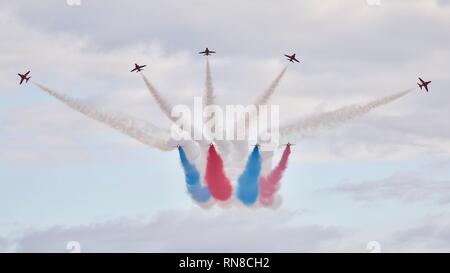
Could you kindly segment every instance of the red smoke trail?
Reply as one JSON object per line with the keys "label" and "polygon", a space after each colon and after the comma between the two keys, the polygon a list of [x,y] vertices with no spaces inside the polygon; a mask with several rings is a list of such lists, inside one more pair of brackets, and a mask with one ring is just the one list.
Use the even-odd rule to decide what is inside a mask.
{"label": "red smoke trail", "polygon": [[290,147],[289,143],[286,147],[278,164],[266,177],[260,176],[260,193],[259,198],[262,205],[266,206],[270,206],[273,202],[273,198],[274,194],[279,190],[280,184],[281,179],[284,172],[287,167],[289,156],[291,152]]}
{"label": "red smoke trail", "polygon": [[231,184],[229,180],[226,176],[224,171],[223,160],[217,152],[213,144],[209,146],[208,152],[207,163],[205,175],[205,180],[208,186],[212,196],[216,199],[222,201],[226,201],[231,197],[232,193],[232,188]]}

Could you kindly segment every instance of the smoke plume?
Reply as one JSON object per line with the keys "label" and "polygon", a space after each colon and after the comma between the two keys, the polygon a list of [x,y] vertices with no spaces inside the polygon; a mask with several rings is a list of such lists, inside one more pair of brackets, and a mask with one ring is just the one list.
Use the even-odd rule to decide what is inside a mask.
{"label": "smoke plume", "polygon": [[338,109],[313,116],[297,122],[291,125],[280,128],[280,135],[281,141],[298,141],[306,135],[318,130],[333,128],[343,123],[365,114],[374,109],[394,101],[404,96],[413,90],[410,89],[405,91],[388,96],[376,99],[370,102],[363,104],[356,104],[343,107]]}
{"label": "smoke plume", "polygon": [[152,96],[155,100],[161,110],[166,116],[168,118],[173,122],[176,122],[176,120],[171,114],[171,107],[162,97],[159,92],[150,82],[144,74],[141,74],[147,88]]}
{"label": "smoke plume", "polygon": [[238,179],[237,190],[237,197],[244,205],[249,206],[253,205],[257,200],[258,196],[259,184],[259,178],[261,170],[261,158],[258,145],[255,147],[249,156],[246,166],[243,172]]}
{"label": "smoke plume", "polygon": [[206,187],[201,185],[200,180],[200,175],[196,167],[192,164],[191,164],[187,158],[183,148],[180,145],[178,148],[180,160],[184,171],[187,189],[192,198],[193,199],[198,202],[208,202],[211,196],[209,189]]}
{"label": "smoke plume", "polygon": [[107,125],[133,138],[146,145],[157,148],[163,151],[173,150],[167,144],[168,134],[163,130],[147,122],[139,121],[126,117],[120,116],[116,114],[114,116],[106,114],[64,94],[59,93],[40,84],[34,83],[37,87],[66,105],[71,108],[94,120]]}
{"label": "smoke plume", "polygon": [[255,105],[257,106],[266,104],[270,99],[273,94],[276,90],[277,87],[281,81],[288,67],[288,65],[286,65],[280,73],[274,80],[269,87],[256,102]]}
{"label": "smoke plume", "polygon": [[290,153],[291,153],[290,144],[288,144],[283,152],[282,156],[277,166],[266,176],[260,176],[260,188],[259,199],[261,204],[265,206],[269,206],[273,204],[273,200],[274,194],[278,191],[283,174],[286,169]]}
{"label": "smoke plume", "polygon": [[206,83],[205,81],[206,88],[205,93],[206,101],[206,105],[213,105],[214,103],[214,90],[212,80],[210,65],[209,60],[207,57],[206,64]]}
{"label": "smoke plume", "polygon": [[226,201],[231,197],[232,191],[232,186],[229,180],[225,174],[224,169],[223,160],[217,152],[213,144],[209,145],[207,161],[205,176],[205,179],[213,197],[218,200],[222,201]]}

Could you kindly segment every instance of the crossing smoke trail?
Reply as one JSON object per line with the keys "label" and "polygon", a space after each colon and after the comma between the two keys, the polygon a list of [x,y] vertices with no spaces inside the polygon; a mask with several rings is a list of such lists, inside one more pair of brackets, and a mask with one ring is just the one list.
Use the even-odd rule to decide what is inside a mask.
{"label": "crossing smoke trail", "polygon": [[224,169],[223,160],[217,152],[214,145],[210,144],[208,151],[207,162],[205,175],[205,179],[213,197],[218,200],[222,201],[226,201],[231,197],[232,191],[232,186],[229,180],[225,174]]}
{"label": "crossing smoke trail", "polygon": [[[255,103],[256,109],[256,114],[259,114],[259,105],[264,105],[268,102],[283,78],[287,70],[288,66],[287,64],[260,97],[259,97]],[[234,169],[241,170],[242,168],[239,163],[245,160],[246,153],[243,153],[248,145],[248,141],[232,141],[233,152],[232,153],[233,158],[233,162],[236,162]],[[255,113],[251,113],[245,116],[245,128],[247,134],[249,130],[250,120],[254,121]],[[271,156],[265,156],[260,160],[265,162],[264,166],[270,166]]]}
{"label": "crossing smoke trail", "polygon": [[289,156],[291,152],[290,145],[288,144],[283,152],[282,156],[277,166],[265,177],[261,176],[260,179],[260,186],[259,199],[260,203],[264,206],[271,206],[274,200],[273,199],[274,195],[278,190],[280,186],[281,179],[284,172],[287,167]]}
{"label": "crossing smoke trail", "polygon": [[[160,109],[166,116],[170,120],[175,123],[177,122],[177,119],[172,116],[171,113],[171,107],[162,97],[159,92],[150,82],[146,76],[142,73],[141,74],[146,86],[150,93],[157,103]],[[193,124],[190,125],[191,129],[191,138],[193,138],[194,131],[197,130]],[[195,141],[199,143],[204,145],[207,143],[203,140],[197,140]],[[193,143],[189,144],[192,145]]]}
{"label": "crossing smoke trail", "polygon": [[257,201],[258,195],[259,185],[258,180],[260,175],[261,169],[261,158],[258,146],[255,147],[249,156],[246,166],[243,172],[238,179],[237,190],[237,197],[244,205],[251,206]]}
{"label": "crossing smoke trail", "polygon": [[[232,152],[230,152],[232,160],[235,166],[232,167],[232,169],[241,171],[242,169],[241,163],[245,161],[246,154],[246,149],[248,146],[248,140],[244,140],[240,141],[231,141]],[[256,109],[256,114],[259,114],[259,105],[263,105],[267,103],[276,90],[287,70],[288,66],[287,64],[273,81],[267,89],[255,103]],[[248,135],[250,120],[255,118],[255,113],[251,113],[245,116],[245,129],[248,138]],[[264,157],[264,161],[270,162],[272,157]],[[237,124],[241,123],[238,120]]]}
{"label": "crossing smoke trail", "polygon": [[205,82],[206,88],[206,105],[213,105],[214,103],[214,88],[213,88],[211,72],[209,60],[207,57],[206,64],[206,84]]}
{"label": "crossing smoke trail", "polygon": [[[273,81],[268,88],[255,103],[256,109],[256,114],[259,114],[259,105],[265,105],[270,99],[276,90],[287,70],[288,66],[287,64]],[[243,154],[238,150],[242,150],[242,145],[247,145],[249,144],[245,141],[233,141],[233,148],[235,157],[242,156],[239,158],[237,158],[238,161],[242,160],[246,160],[242,157]],[[255,118],[255,114],[250,113],[250,114],[245,116],[245,126],[246,132],[247,134],[249,129],[250,119],[251,119]],[[266,159],[269,161],[272,159],[270,157]]]}
{"label": "crossing smoke trail", "polygon": [[113,116],[105,114],[98,110],[83,104],[75,99],[71,98],[67,95],[61,94],[46,87],[38,83],[34,83],[37,87],[63,103],[74,110],[75,110],[94,120],[107,125],[129,136],[146,145],[157,148],[163,151],[173,150],[167,144],[167,140],[169,137],[167,133],[161,129],[151,124],[146,122],[141,126],[134,120],[126,117],[122,117],[117,115]]}
{"label": "crossing smoke trail", "polygon": [[394,101],[404,96],[412,91],[412,89],[405,90],[407,91],[400,92],[390,96],[382,97],[365,104],[356,104],[347,106],[331,111],[320,114],[300,121],[294,124],[280,128],[280,137],[282,142],[287,141],[298,141],[309,133],[311,133],[316,130],[332,128],[357,117],[365,114],[376,108]]}
{"label": "crossing smoke trail", "polygon": [[[257,145],[248,156],[248,139],[237,141],[215,140],[216,145],[204,145],[209,143],[208,136],[203,136],[202,140],[193,140],[191,131],[191,138],[181,141],[182,145],[178,149],[181,164],[183,168],[187,190],[193,200],[201,204],[207,204],[211,197],[220,201],[229,200],[233,194],[233,188],[230,181],[237,181],[235,193],[235,197],[246,206],[254,205],[257,201],[264,206],[268,207],[273,205],[275,195],[279,188],[283,174],[286,169],[291,151],[290,146],[287,145],[277,166],[272,169],[272,161],[273,151],[261,151]],[[52,90],[40,84],[34,83],[39,88],[71,108],[97,121],[105,124],[145,144],[163,151],[173,150],[173,145],[180,144],[176,137],[170,138],[168,132],[151,124],[116,115],[108,115],[75,99]],[[408,90],[393,95],[380,98],[364,104],[358,104],[347,106],[311,117],[281,128],[280,132],[281,142],[292,141],[297,141],[307,134],[319,129],[332,128],[352,119],[365,114],[378,107],[396,100],[412,91]],[[145,75],[141,73],[143,79],[149,92],[156,101],[160,109],[172,122],[177,123],[177,119],[171,115],[171,106],[152,85]],[[285,66],[265,91],[256,101],[256,106],[267,104],[279,85],[289,66]],[[205,91],[206,105],[213,105],[215,99],[210,64],[208,58],[206,64]],[[195,131],[197,126],[202,125],[196,123],[183,126]],[[252,116],[245,116],[245,125],[247,132],[249,121]],[[206,184],[202,183],[202,176]],[[256,113],[260,113],[258,107]]]}
{"label": "crossing smoke trail", "polygon": [[185,175],[186,184],[188,192],[195,201],[203,203],[209,201],[211,194],[207,187],[201,185],[200,180],[200,175],[196,167],[192,164],[191,164],[187,158],[183,148],[178,146],[179,155],[180,159]]}

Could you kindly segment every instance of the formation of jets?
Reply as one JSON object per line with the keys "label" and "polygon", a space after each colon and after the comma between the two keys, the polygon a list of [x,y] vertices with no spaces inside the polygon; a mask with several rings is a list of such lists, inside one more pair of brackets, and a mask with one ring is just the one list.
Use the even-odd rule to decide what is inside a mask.
{"label": "formation of jets", "polygon": [[[293,146],[296,145],[289,142],[287,144],[283,144],[283,146]],[[260,146],[261,146],[258,142],[257,144],[251,145],[249,146],[256,147],[260,148]]]}
{"label": "formation of jets", "polygon": [[[423,88],[428,92],[429,92],[428,85],[432,82],[430,81],[425,81],[421,78],[419,76],[419,83],[417,83],[421,90],[423,90]],[[25,72],[24,74],[18,73],[19,77],[20,75],[20,80],[19,85],[21,85],[25,80],[25,83],[29,83],[28,82],[31,77],[30,75],[29,77],[30,71]],[[284,54],[288,61],[293,63],[295,62],[300,63],[300,61],[296,58],[296,54],[294,52],[292,55],[286,54]],[[136,63],[135,63],[133,69],[129,72],[135,72],[137,73],[143,71],[145,66],[147,65],[140,65]],[[207,46],[204,51],[198,52],[198,54],[202,54],[204,56],[208,56],[217,52],[210,50]],[[294,144],[287,143],[288,147],[289,146]],[[179,145],[177,145],[177,147],[182,147]]]}
{"label": "formation of jets", "polygon": [[425,88],[426,92],[429,92],[428,88],[428,84],[432,83],[430,82],[432,81],[425,81],[419,77],[420,83],[417,83],[422,91],[422,88]]}
{"label": "formation of jets", "polygon": [[[254,144],[249,146],[256,147],[260,148],[262,146],[258,143]],[[289,142],[287,144],[283,144],[283,146],[293,146],[297,144],[293,144]],[[173,146],[174,148],[178,148],[183,147],[182,145],[178,144]],[[214,143],[212,142],[208,144],[210,145],[208,146],[214,146]]]}
{"label": "formation of jets", "polygon": [[136,71],[136,73],[137,73],[143,70],[144,67],[146,67],[146,65],[139,65],[135,63],[135,65],[134,69],[133,69],[129,72],[133,72]]}
{"label": "formation of jets", "polygon": [[31,74],[30,73],[30,71],[29,71],[24,74],[17,73],[19,74],[17,75],[19,75],[21,79],[20,80],[20,84],[19,82],[20,86],[23,82],[24,80],[27,84],[28,82],[28,80],[32,77],[27,75]]}

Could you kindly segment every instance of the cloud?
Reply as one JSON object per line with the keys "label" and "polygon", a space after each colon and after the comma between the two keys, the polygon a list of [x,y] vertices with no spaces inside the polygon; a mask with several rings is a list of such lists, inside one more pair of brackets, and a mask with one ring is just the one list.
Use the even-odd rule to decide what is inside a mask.
{"label": "cloud", "polygon": [[70,252],[66,248],[68,242],[75,241],[80,243],[82,252],[241,252],[369,252],[366,248],[369,241],[377,238],[383,252],[448,252],[450,243],[450,225],[442,219],[448,219],[447,213],[424,216],[416,223],[397,230],[393,229],[383,233],[373,229],[371,233],[365,233],[347,228],[309,224],[302,220],[305,212],[290,212],[286,210],[233,211],[165,210],[151,218],[139,216],[108,220],[83,225],[55,226],[42,229],[27,229],[16,237],[0,238],[0,252]]}
{"label": "cloud", "polygon": [[437,2],[440,6],[447,7],[450,5],[450,2],[446,0],[437,0]]}
{"label": "cloud", "polygon": [[408,227],[395,231],[392,235],[390,239],[391,240],[390,244],[396,251],[409,252],[448,252],[450,244],[450,223],[448,222],[449,216],[448,212],[443,213],[434,213],[421,218],[420,221]]}
{"label": "cloud", "polygon": [[0,237],[0,251],[3,251],[4,252],[8,250],[7,248],[10,244],[10,243],[7,239],[3,238]]}
{"label": "cloud", "polygon": [[357,200],[364,201],[373,201],[394,200],[408,203],[413,202],[427,202],[436,203],[440,205],[448,205],[450,202],[449,193],[450,195],[450,181],[446,179],[440,180],[430,175],[427,179],[422,175],[412,171],[408,173],[400,173],[394,174],[386,178],[378,180],[369,180],[357,182],[348,182],[337,186],[329,191],[336,192],[345,194]]}
{"label": "cloud", "polygon": [[21,252],[68,252],[65,248],[67,241],[79,241],[83,252],[196,252],[300,252],[306,251],[319,252],[333,251],[333,245],[338,245],[340,240],[347,236],[345,231],[337,227],[301,224],[301,215],[283,210],[277,211],[234,210],[221,212],[193,210],[194,211],[162,211],[149,221],[141,218],[129,218],[77,226],[57,226],[41,230],[28,230],[21,236],[9,241],[10,250],[14,245],[14,251]]}

